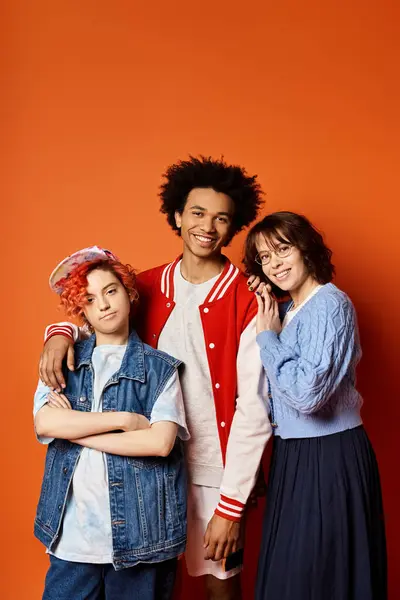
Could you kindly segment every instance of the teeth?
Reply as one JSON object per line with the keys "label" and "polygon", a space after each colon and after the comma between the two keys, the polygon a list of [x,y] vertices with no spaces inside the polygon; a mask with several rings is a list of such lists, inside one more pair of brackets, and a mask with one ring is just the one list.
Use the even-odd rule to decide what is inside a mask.
{"label": "teeth", "polygon": [[213,241],[212,238],[209,238],[198,235],[195,235],[195,237],[199,240],[203,242],[211,242]]}
{"label": "teeth", "polygon": [[289,269],[285,271],[275,275],[275,277],[279,279],[284,277],[288,274],[290,269]]}

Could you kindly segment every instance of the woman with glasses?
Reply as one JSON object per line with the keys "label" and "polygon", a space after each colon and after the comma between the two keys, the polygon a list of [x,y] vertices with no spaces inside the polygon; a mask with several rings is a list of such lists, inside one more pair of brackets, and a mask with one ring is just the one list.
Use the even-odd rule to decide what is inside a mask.
{"label": "woman with glasses", "polygon": [[274,440],[256,592],[256,600],[383,600],[387,599],[385,536],[380,481],[375,455],[363,426],[360,411],[362,400],[355,386],[355,369],[361,355],[355,311],[349,297],[331,282],[334,274],[330,251],[317,231],[305,217],[289,212],[278,212],[268,216],[252,228],[246,240],[245,259],[247,270],[265,282],[256,293],[258,303],[257,338],[268,382],[270,416],[274,431]]}

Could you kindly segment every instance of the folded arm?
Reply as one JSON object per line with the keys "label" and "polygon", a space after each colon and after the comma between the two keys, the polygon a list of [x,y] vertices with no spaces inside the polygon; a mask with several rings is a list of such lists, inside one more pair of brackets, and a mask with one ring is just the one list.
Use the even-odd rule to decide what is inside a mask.
{"label": "folded arm", "polygon": [[144,457],[156,456],[165,457],[169,455],[174,445],[178,430],[178,424],[171,422],[156,422],[147,429],[117,433],[109,433],[91,436],[73,440],[76,444],[111,454],[116,454],[121,456]]}
{"label": "folded arm", "polygon": [[90,412],[85,412],[62,408],[55,408],[45,405],[37,412],[35,419],[35,427],[37,435],[41,437],[73,440],[87,436],[120,430],[129,432],[144,426],[147,419],[135,413],[123,412],[106,412],[102,413]]}
{"label": "folded arm", "polygon": [[64,439],[73,439],[90,435],[119,430],[130,431],[142,428],[148,428],[151,423],[142,415],[130,412],[113,412],[95,413],[72,410],[68,400],[63,394],[57,395],[39,380],[34,399],[34,416],[35,430],[39,441],[48,444],[55,438]]}

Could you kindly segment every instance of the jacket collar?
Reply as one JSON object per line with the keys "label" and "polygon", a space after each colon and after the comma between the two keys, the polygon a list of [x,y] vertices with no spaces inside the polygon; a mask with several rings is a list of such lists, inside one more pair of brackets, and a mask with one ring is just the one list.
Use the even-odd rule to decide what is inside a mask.
{"label": "jacket collar", "polygon": [[[213,302],[222,298],[228,291],[234,281],[238,276],[240,272],[238,268],[236,267],[225,256],[225,265],[220,275],[205,300],[204,304]],[[161,277],[161,293],[171,300],[174,300],[174,274],[178,264],[182,257],[181,254],[176,260],[164,266]]]}
{"label": "jacket collar", "polygon": [[[129,336],[128,341],[127,348],[124,355],[121,366],[117,373],[112,377],[112,381],[115,381],[122,377],[137,380],[141,382],[145,382],[146,376],[144,361],[144,349],[143,344],[137,334],[133,329]],[[94,334],[86,340],[79,342],[75,345],[75,358],[76,368],[78,369],[85,365],[90,365],[92,356],[96,343],[96,338]]]}

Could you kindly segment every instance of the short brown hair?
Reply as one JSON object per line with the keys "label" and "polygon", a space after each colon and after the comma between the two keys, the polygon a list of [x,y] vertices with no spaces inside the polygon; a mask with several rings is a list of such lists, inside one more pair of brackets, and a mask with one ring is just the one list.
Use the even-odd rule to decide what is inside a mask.
{"label": "short brown hair", "polygon": [[[246,239],[245,246],[244,264],[248,275],[252,274],[257,275],[263,280],[268,280],[262,270],[262,266],[256,262],[257,252],[256,243],[259,235],[264,236],[271,245],[271,236],[282,242],[288,242],[298,249],[310,274],[322,285],[332,281],[335,272],[335,268],[331,261],[332,252],[325,244],[322,236],[306,217],[289,211],[281,211],[269,215],[252,227]],[[274,293],[278,296],[282,296],[283,292],[276,286],[268,281],[272,286]]]}

